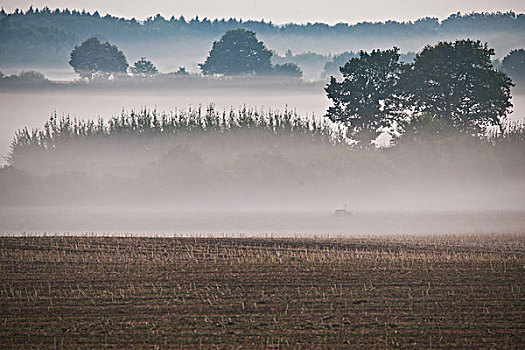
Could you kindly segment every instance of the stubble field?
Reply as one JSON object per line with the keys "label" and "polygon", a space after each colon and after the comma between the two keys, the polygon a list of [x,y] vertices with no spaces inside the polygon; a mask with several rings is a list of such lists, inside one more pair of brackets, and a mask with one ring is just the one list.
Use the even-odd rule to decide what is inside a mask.
{"label": "stubble field", "polygon": [[521,348],[525,342],[525,235],[448,235],[444,236],[409,236],[325,239],[303,238],[223,238],[67,237],[4,237],[0,239],[0,348],[335,348],[359,347],[390,348]]}

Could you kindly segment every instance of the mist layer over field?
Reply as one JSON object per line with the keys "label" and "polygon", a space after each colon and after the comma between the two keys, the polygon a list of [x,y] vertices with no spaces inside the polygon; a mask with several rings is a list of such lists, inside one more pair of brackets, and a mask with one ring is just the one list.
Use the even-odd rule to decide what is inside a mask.
{"label": "mist layer over field", "polygon": [[[143,232],[174,233],[209,233],[334,234],[436,232],[484,232],[498,230],[517,233],[523,226],[521,211],[525,210],[524,162],[522,143],[493,144],[479,139],[453,133],[416,141],[401,139],[395,147],[383,149],[353,149],[345,142],[340,130],[323,119],[304,116],[289,110],[279,111],[251,108],[225,110],[208,106],[163,113],[146,110],[122,114],[108,121],[88,122],[65,118],[54,118],[38,133],[19,134],[16,150],[9,159],[11,166],[2,169],[0,188],[3,221],[0,230],[7,232],[90,232]],[[347,218],[333,218],[333,210],[346,205],[356,216]],[[462,212],[460,216],[435,215],[428,212]]]}
{"label": "mist layer over field", "polygon": [[0,233],[19,236],[36,234],[61,235],[73,234],[168,236],[239,237],[248,236],[271,237],[355,237],[403,234],[412,235],[439,234],[492,234],[500,232],[521,234],[525,225],[524,211],[441,211],[437,212],[400,210],[396,211],[361,211],[347,217],[335,217],[332,208],[327,207],[316,210],[276,210],[270,211],[226,210],[216,207],[214,211],[202,210],[179,211],[167,208],[95,207],[41,207],[0,207]]}
{"label": "mist layer over field", "polygon": [[[525,203],[523,148],[513,144],[494,146],[489,143],[453,135],[420,143],[402,142],[389,149],[355,150],[340,142],[334,144],[324,130],[312,134],[312,115],[318,124],[330,103],[322,89],[323,83],[303,83],[291,87],[259,82],[257,86],[203,86],[160,89],[146,86],[130,88],[80,88],[72,86],[42,90],[13,89],[0,94],[4,107],[0,111],[0,136],[2,155],[7,156],[15,131],[24,127],[41,129],[55,110],[58,118],[67,117],[94,121],[142,113],[145,106],[150,114],[173,116],[189,107],[205,116],[208,104],[213,102],[217,116],[235,114],[237,119],[245,104],[250,115],[257,112],[261,120],[269,117],[269,107],[274,115],[282,115],[286,109],[289,115],[308,122],[308,129],[261,130],[256,127],[240,128],[229,132],[201,130],[154,134],[134,133],[105,137],[62,139],[50,148],[27,149],[0,175],[0,233],[35,232],[180,234],[343,235],[413,233],[459,233],[523,232]],[[525,99],[521,89],[513,92],[514,111],[510,119],[521,120]],[[345,206],[355,214],[349,217],[334,217],[334,209]]]}

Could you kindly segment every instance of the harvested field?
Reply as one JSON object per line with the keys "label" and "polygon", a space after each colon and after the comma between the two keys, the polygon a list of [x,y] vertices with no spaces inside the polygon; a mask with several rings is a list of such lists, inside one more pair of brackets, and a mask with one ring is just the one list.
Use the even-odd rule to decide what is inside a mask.
{"label": "harvested field", "polygon": [[351,347],[398,348],[521,348],[525,342],[525,235],[449,235],[335,239],[203,238],[65,237],[1,237],[0,243],[0,347],[7,348],[343,348]]}

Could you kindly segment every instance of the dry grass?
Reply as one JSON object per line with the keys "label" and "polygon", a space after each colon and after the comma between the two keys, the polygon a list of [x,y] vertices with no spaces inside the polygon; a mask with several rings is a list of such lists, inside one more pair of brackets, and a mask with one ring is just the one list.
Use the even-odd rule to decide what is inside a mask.
{"label": "dry grass", "polygon": [[525,235],[498,235],[494,236],[445,236],[337,239],[177,238],[89,237],[2,237],[0,243],[0,348],[177,348],[181,347],[224,348],[285,348],[400,347],[520,348],[525,342]]}

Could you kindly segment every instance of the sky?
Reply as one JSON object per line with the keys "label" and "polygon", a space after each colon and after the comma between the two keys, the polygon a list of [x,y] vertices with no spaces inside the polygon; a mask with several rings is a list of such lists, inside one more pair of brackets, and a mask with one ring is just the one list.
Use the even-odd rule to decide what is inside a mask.
{"label": "sky", "polygon": [[519,13],[525,12],[525,0],[442,0],[438,1],[406,0],[260,0],[151,0],[147,1],[141,0],[50,0],[46,1],[38,0],[0,0],[0,4],[8,13],[17,8],[25,10],[32,5],[39,8],[46,6],[52,9],[58,8],[81,9],[93,12],[97,9],[101,15],[108,13],[115,16],[129,18],[134,17],[141,20],[159,13],[165,17],[184,15],[188,19],[197,15],[201,18],[239,18],[271,21],[276,24],[291,23],[321,22],[332,24],[341,22],[354,23],[365,21],[383,21],[388,20],[407,21],[425,17],[436,17],[443,19],[454,13],[507,11],[512,10]]}

